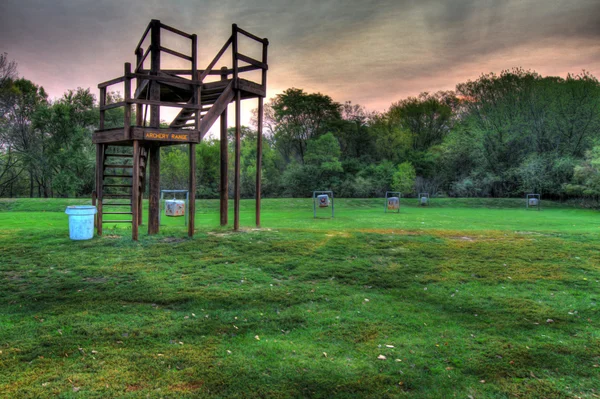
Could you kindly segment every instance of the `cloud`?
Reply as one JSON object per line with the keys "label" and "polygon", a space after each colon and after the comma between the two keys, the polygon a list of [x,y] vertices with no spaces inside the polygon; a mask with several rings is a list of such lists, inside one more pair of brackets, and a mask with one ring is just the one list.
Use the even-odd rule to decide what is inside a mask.
{"label": "cloud", "polygon": [[[339,101],[351,100],[373,109],[383,110],[402,97],[440,89],[451,89],[458,83],[486,72],[521,66],[546,74],[564,75],[586,69],[598,76],[600,71],[600,3],[596,0],[463,0],[441,1],[385,0],[373,1],[341,0],[244,0],[199,1],[195,0],[130,0],[126,1],[92,0],[4,0],[0,5],[0,51],[8,52],[10,58],[18,61],[20,74],[47,88],[52,96],[60,96],[65,90],[82,86],[95,88],[97,83],[122,74],[123,62],[133,61],[133,49],[149,20],[154,18],[199,36],[200,67],[206,65],[228,37],[234,22],[257,35],[269,38],[269,95],[291,87],[299,87],[309,92],[320,91]],[[243,119],[248,123],[249,109]]]}

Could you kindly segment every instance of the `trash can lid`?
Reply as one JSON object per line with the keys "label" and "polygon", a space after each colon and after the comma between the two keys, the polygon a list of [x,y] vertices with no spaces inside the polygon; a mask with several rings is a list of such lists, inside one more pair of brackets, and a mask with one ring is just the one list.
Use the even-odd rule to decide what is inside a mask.
{"label": "trash can lid", "polygon": [[69,215],[89,215],[89,214],[93,215],[97,213],[97,210],[95,206],[87,205],[75,205],[73,206],[67,206],[65,213]]}

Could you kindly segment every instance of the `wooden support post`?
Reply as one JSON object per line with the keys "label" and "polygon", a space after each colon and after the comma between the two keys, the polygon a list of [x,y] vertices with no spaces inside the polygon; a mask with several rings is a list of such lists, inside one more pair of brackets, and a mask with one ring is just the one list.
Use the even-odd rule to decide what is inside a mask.
{"label": "wooden support post", "polygon": [[[228,123],[227,118],[227,108],[225,108],[220,117],[220,223],[222,227],[228,224],[228,140],[227,127]],[[227,80],[227,67],[223,67],[221,70],[221,80]]]}
{"label": "wooden support post", "polygon": [[132,195],[131,201],[132,221],[132,239],[137,242],[139,235],[139,225],[138,221],[139,213],[140,180],[140,146],[138,140],[133,140],[133,160],[132,183],[131,193]]}
{"label": "wooden support post", "polygon": [[233,73],[234,89],[238,89],[238,37],[237,33],[238,33],[236,24],[232,24],[232,65]]}
{"label": "wooden support post", "polygon": [[[141,226],[143,221],[143,192],[144,192],[143,188],[140,188],[140,191],[138,205],[138,226]],[[139,184],[143,184],[144,180],[145,179],[141,179]]]}
{"label": "wooden support post", "polygon": [[125,103],[124,112],[124,139],[127,140],[131,139],[131,104],[127,102],[131,99],[131,63],[124,63],[124,74],[125,78],[124,85],[124,99]]}
{"label": "wooden support post", "polygon": [[106,88],[104,88],[106,87],[100,88],[100,96],[99,100],[100,114],[99,126],[99,130],[103,130],[105,127],[105,110],[101,109],[106,105]]}
{"label": "wooden support post", "polygon": [[[97,197],[96,190],[93,190],[92,193],[92,206],[96,207],[97,205]],[[94,215],[94,228],[97,228],[97,215]]]}
{"label": "wooden support post", "polygon": [[159,216],[160,194],[160,147],[158,144],[150,145],[149,174],[149,196],[148,229],[148,235],[157,234],[159,231]]}
{"label": "wooden support post", "polygon": [[96,144],[96,189],[98,205],[97,206],[97,232],[98,236],[102,236],[102,230],[103,214],[102,216],[103,208],[103,171],[105,144]]}
{"label": "wooden support post", "polygon": [[[160,20],[152,20],[151,35],[151,64],[150,75],[158,75],[160,68],[161,57],[160,50],[161,45],[160,24]],[[156,105],[149,106],[151,111],[150,120],[150,127],[158,128],[160,124],[160,106]],[[155,101],[160,101],[160,86],[158,82],[153,80],[150,84],[150,100]]]}
{"label": "wooden support post", "polygon": [[262,160],[262,144],[263,122],[263,98],[259,96],[258,101],[258,112],[257,131],[257,148],[256,171],[256,206],[255,210],[256,222],[256,226],[260,228],[261,220],[261,182]]}
{"label": "wooden support post", "polygon": [[[197,70],[197,35],[193,34],[191,38],[192,45],[191,52],[191,73],[192,71],[191,80],[199,80],[200,74]],[[197,107],[201,105],[201,90],[202,86],[200,85],[195,86],[194,97],[194,103]],[[200,122],[202,117],[200,108],[194,111],[194,120],[195,130],[199,131],[200,127]]]}
{"label": "wooden support post", "polygon": [[[141,104],[136,104],[136,126],[141,126],[144,124],[143,117],[143,105]],[[137,64],[138,66],[142,59],[143,55],[143,50],[144,49],[140,48],[139,49],[136,53],[136,66]],[[136,78],[136,88],[137,90],[140,86],[141,82],[141,78]],[[137,69],[135,72],[138,73]]]}
{"label": "wooden support post", "polygon": [[[269,41],[265,38],[263,42],[262,56],[262,60],[263,64],[267,65],[267,52]],[[267,69],[262,69],[262,85],[266,93],[267,77]]]}
{"label": "wooden support post", "polygon": [[193,238],[195,227],[195,205],[196,183],[196,156],[195,151],[196,145],[192,143],[193,144],[189,144],[189,199],[188,210],[189,214],[188,231],[188,236]]}
{"label": "wooden support post", "polygon": [[[148,153],[147,146],[140,145],[140,191],[138,209],[138,225],[142,226],[143,222],[143,195],[145,191],[146,175],[146,168],[148,160]],[[144,155],[144,166],[141,165],[142,159],[142,155]]]}
{"label": "wooden support post", "polygon": [[241,92],[236,89],[236,95],[235,108],[236,112],[235,117],[235,161],[234,184],[234,230],[239,231],[240,203],[240,161],[241,139]]}
{"label": "wooden support post", "polygon": [[[148,223],[148,235],[157,234],[159,230],[160,192],[160,146],[158,143],[150,145],[149,158],[149,200]],[[158,75],[160,68],[160,48],[161,44],[160,29],[160,20],[152,20],[151,33],[151,64],[150,75]],[[160,128],[160,106],[152,104],[151,109],[149,127]],[[150,85],[150,100],[156,101],[160,101],[160,84],[156,81],[152,81]]]}

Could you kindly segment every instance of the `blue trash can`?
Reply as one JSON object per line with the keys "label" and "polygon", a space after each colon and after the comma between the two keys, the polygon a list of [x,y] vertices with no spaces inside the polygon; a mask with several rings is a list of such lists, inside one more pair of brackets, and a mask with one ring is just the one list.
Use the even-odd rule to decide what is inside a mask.
{"label": "blue trash can", "polygon": [[94,220],[97,210],[95,206],[68,206],[65,212],[69,217],[69,232],[71,240],[87,240],[93,238],[94,232]]}

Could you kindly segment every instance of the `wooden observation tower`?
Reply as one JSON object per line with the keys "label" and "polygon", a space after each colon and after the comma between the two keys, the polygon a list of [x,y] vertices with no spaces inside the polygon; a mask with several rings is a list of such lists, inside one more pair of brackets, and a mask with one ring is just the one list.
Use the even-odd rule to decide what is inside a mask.
{"label": "wooden observation tower", "polygon": [[[266,95],[268,42],[232,24],[232,35],[204,70],[198,69],[197,37],[166,25],[157,20],[151,20],[135,51],[136,63],[133,69],[130,63],[125,63],[123,76],[100,84],[100,127],[93,135],[96,151],[97,234],[102,235],[102,224],[132,223],[132,239],[137,240],[142,218],[142,199],[146,185],[146,169],[148,169],[149,189],[148,234],[155,234],[159,232],[160,170],[160,146],[187,144],[189,151],[189,189],[190,195],[188,233],[190,237],[194,234],[196,171],[195,147],[204,137],[216,120],[220,118],[220,225],[228,224],[228,165],[227,110],[229,103],[235,102],[235,167],[234,190],[234,229],[239,230],[240,182],[240,122],[241,100],[258,98],[258,119],[256,185],[256,225],[260,226],[260,213],[263,101]],[[165,31],[190,41],[190,55],[164,47],[161,43],[161,34]],[[245,41],[262,46],[262,57],[260,61],[238,52],[238,40],[243,35]],[[124,107],[124,120],[122,128],[106,128],[106,110]],[[177,57],[190,63],[190,69],[166,69],[161,67],[161,54]],[[107,103],[107,87],[124,83],[124,99],[119,102]],[[168,126],[161,126],[161,107],[173,107],[180,110]],[[231,47],[231,67],[214,68]],[[259,77],[259,83],[245,78],[249,73]],[[142,46],[150,35],[149,45],[144,52]],[[132,123],[132,106],[135,106],[135,123]],[[131,90],[135,80],[135,90]],[[111,219],[110,215],[120,215]]]}

